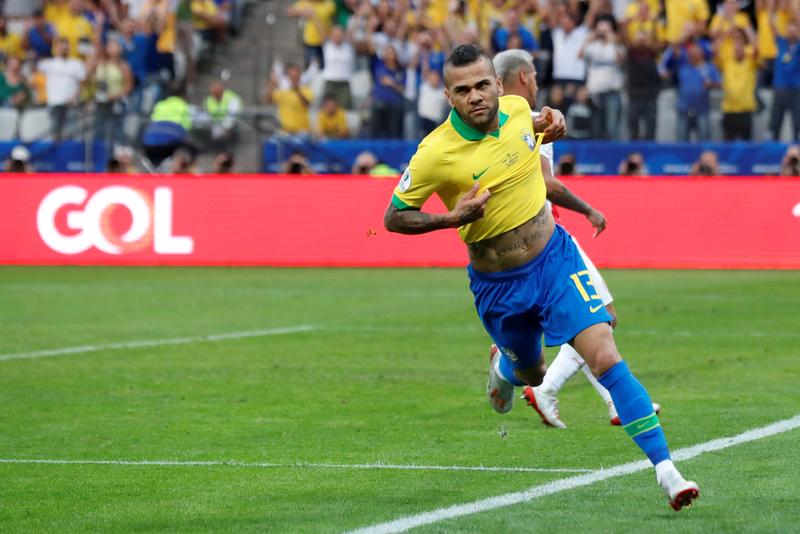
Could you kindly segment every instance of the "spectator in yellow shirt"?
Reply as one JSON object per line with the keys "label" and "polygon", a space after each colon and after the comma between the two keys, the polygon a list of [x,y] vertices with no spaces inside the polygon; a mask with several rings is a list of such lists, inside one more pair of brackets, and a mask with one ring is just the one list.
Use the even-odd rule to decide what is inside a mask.
{"label": "spectator in yellow shirt", "polygon": [[213,0],[191,0],[191,6],[193,21],[193,27],[196,32],[199,32],[205,42],[212,43],[216,41],[216,36],[225,25],[225,21],[220,12],[216,4]]}
{"label": "spectator in yellow shirt", "polygon": [[745,13],[739,11],[739,5],[738,0],[725,0],[720,11],[719,11],[712,17],[710,25],[710,35],[715,44],[717,60],[717,65],[721,68],[723,63],[733,56],[734,52],[734,37],[740,29],[752,30],[749,18]]}
{"label": "spectator in yellow shirt", "polygon": [[316,134],[322,137],[332,139],[341,139],[348,138],[350,134],[347,123],[345,111],[340,106],[334,95],[326,95],[323,100],[320,110],[317,116]]}
{"label": "spectator in yellow shirt", "polygon": [[313,94],[310,88],[300,85],[301,71],[299,65],[289,63],[286,67],[286,75],[290,86],[285,89],[279,88],[279,82],[277,77],[274,73],[269,82],[265,94],[265,99],[268,104],[273,104],[277,106],[278,118],[282,129],[288,134],[308,134],[310,130],[308,111],[313,98]]}
{"label": "spectator in yellow shirt", "polygon": [[10,33],[7,28],[7,22],[5,17],[0,16],[0,55],[6,58],[24,59],[24,52],[22,44],[22,40],[20,36],[14,33]]}
{"label": "spectator in yellow shirt", "polygon": [[324,59],[322,51],[322,46],[331,28],[336,9],[334,1],[328,0],[302,0],[289,7],[287,15],[305,18],[303,34],[305,64],[307,68],[312,60],[316,60],[320,68],[324,68]]}
{"label": "spectator in yellow shirt", "polygon": [[629,5],[622,22],[623,30],[622,37],[628,43],[634,42],[640,39],[643,34],[649,41],[661,45],[664,40],[664,28],[662,24],[658,19],[658,12],[653,10],[650,0],[640,0]]}
{"label": "spectator in yellow shirt", "polygon": [[757,109],[756,93],[758,68],[757,53],[755,46],[755,36],[752,29],[736,29],[730,37],[732,44],[732,55],[726,58],[719,57],[721,47],[717,50],[718,60],[721,66],[722,79],[723,99],[721,107],[723,112],[723,132],[725,141],[744,140],[749,142],[752,138],[752,115]]}
{"label": "spectator in yellow shirt", "polygon": [[53,22],[54,29],[57,37],[66,39],[69,43],[69,57],[84,59],[92,53],[100,34],[95,35],[94,29],[90,22],[83,14],[83,5],[81,0],[70,0],[67,11],[60,11],[54,12],[60,15]]}
{"label": "spectator in yellow shirt", "polygon": [[692,37],[700,36],[706,33],[706,24],[709,18],[710,14],[709,8],[706,0],[664,0],[666,16],[666,38],[669,43],[678,43]]}
{"label": "spectator in yellow shirt", "polygon": [[70,6],[69,8],[70,0],[48,0],[44,7],[44,17],[50,24],[55,25],[57,21],[61,18],[69,15]]}
{"label": "spectator in yellow shirt", "polygon": [[776,36],[770,23],[770,12],[775,12],[777,29],[780,35],[785,35],[790,16],[789,6],[790,0],[757,0],[756,7],[757,47],[761,69],[759,85],[763,87],[770,87],[772,83],[774,64],[778,51],[776,43]]}

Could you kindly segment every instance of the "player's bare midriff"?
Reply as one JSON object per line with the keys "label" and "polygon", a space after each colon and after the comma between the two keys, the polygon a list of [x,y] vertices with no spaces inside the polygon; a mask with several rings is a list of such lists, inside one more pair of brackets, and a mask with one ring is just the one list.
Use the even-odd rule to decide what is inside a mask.
{"label": "player's bare midriff", "polygon": [[550,210],[543,207],[538,214],[518,227],[493,237],[472,243],[467,244],[471,266],[476,270],[482,272],[499,272],[522,266],[538,256],[546,246],[553,233],[555,224]]}

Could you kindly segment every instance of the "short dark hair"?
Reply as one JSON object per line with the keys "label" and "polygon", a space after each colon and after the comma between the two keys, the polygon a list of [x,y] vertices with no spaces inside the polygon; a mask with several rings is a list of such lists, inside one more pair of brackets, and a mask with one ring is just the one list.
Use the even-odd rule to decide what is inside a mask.
{"label": "short dark hair", "polygon": [[475,44],[471,43],[457,46],[446,60],[444,65],[445,79],[447,78],[446,73],[450,67],[459,67],[469,65],[483,59],[487,61],[491,68],[492,74],[496,75],[494,67],[491,58],[482,48]]}

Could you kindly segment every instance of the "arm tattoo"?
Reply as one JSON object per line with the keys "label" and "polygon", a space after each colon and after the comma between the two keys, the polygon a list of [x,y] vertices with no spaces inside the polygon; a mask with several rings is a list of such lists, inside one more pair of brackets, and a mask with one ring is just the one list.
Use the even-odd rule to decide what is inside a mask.
{"label": "arm tattoo", "polygon": [[393,205],[390,205],[384,216],[384,225],[387,230],[394,232],[405,234],[421,234],[440,229],[453,227],[447,221],[444,215],[425,213],[415,209],[399,210]]}
{"label": "arm tattoo", "polygon": [[563,183],[560,183],[547,193],[547,197],[553,204],[585,215],[589,214],[591,210],[591,206],[579,197],[572,193]]}

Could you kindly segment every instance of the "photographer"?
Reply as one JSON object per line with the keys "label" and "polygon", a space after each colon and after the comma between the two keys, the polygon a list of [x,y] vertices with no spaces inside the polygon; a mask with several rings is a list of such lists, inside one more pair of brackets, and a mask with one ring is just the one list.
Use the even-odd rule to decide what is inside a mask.
{"label": "photographer", "polygon": [[693,164],[691,171],[691,175],[696,176],[720,176],[721,174],[718,157],[715,151],[707,150],[702,152],[698,161]]}
{"label": "photographer", "polygon": [[800,177],[800,145],[795,145],[788,148],[783,158],[781,165],[781,175],[784,176]]}
{"label": "photographer", "polygon": [[647,176],[648,172],[642,153],[635,152],[628,155],[628,157],[620,164],[619,173],[622,176]]}
{"label": "photographer", "polygon": [[284,174],[307,175],[315,174],[308,161],[304,155],[298,151],[294,151],[283,164],[280,171]]}

